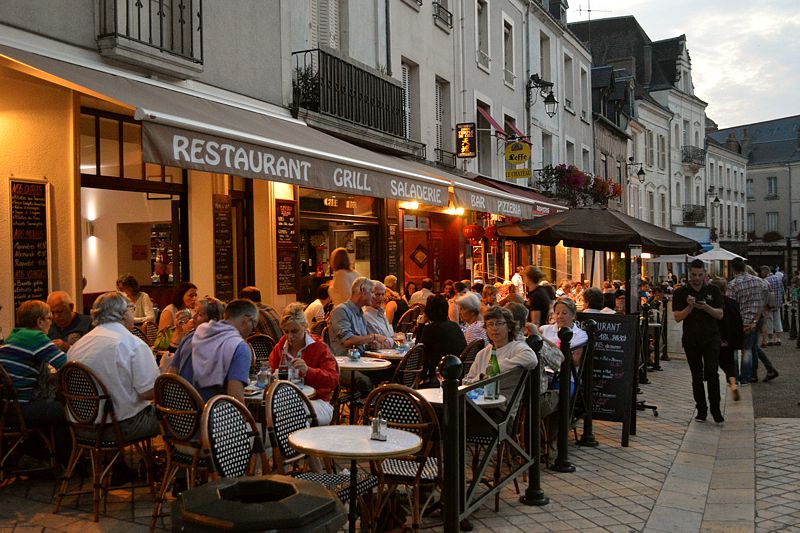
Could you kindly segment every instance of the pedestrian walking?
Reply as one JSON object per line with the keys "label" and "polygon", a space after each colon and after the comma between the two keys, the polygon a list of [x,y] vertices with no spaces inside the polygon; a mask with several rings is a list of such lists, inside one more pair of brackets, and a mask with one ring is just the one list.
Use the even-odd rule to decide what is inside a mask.
{"label": "pedestrian walking", "polygon": [[[742,320],[738,305],[734,299],[724,295],[723,310],[723,318],[719,322],[721,343],[720,348],[719,365],[725,374],[727,383],[734,401],[740,401],[740,394],[736,382],[738,374],[735,356],[735,351],[742,349],[743,339]],[[727,281],[723,278],[717,277],[710,282],[719,289],[722,294],[726,293]]]}
{"label": "pedestrian walking", "polygon": [[[718,288],[705,282],[706,272],[704,261],[695,259],[690,265],[688,284],[681,287],[675,292],[673,302],[674,317],[677,322],[683,322],[682,342],[692,376],[692,389],[697,411],[695,421],[705,422],[709,409],[715,422],[720,423],[725,421],[720,409],[720,390],[718,373],[720,342],[719,320],[723,319],[723,298]],[[706,401],[706,386],[709,394]],[[703,385],[704,380],[708,385]]]}

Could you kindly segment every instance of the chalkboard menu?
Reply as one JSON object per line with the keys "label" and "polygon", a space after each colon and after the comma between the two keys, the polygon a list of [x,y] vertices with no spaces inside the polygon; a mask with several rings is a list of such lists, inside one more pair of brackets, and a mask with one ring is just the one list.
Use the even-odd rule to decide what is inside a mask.
{"label": "chalkboard menu", "polygon": [[278,247],[297,247],[297,217],[296,202],[289,200],[276,200],[276,243]]}
{"label": "chalkboard menu", "polygon": [[233,264],[232,218],[230,197],[226,195],[212,194],[214,220],[213,224],[214,232],[214,264],[215,286],[215,296],[224,301],[233,300],[233,283],[234,279]]}
{"label": "chalkboard menu", "polygon": [[593,360],[593,388],[592,411],[594,419],[623,423],[623,446],[626,446],[630,427],[635,375],[635,368],[639,315],[586,314],[580,313],[578,317],[579,322],[590,319],[595,320],[597,324],[595,339]]}
{"label": "chalkboard menu", "polygon": [[398,236],[398,224],[387,224],[387,273],[400,277],[400,268],[399,261],[400,255],[398,251],[399,247]]}
{"label": "chalkboard menu", "polygon": [[295,248],[277,248],[277,294],[294,294],[296,291],[296,283],[299,270],[298,259],[298,250]]}
{"label": "chalkboard menu", "polygon": [[10,179],[10,205],[11,237],[13,269],[13,296],[15,309],[23,302],[30,299],[46,300],[50,289],[49,280],[48,234],[49,230],[48,220],[49,204],[49,184],[42,181],[20,180]]}

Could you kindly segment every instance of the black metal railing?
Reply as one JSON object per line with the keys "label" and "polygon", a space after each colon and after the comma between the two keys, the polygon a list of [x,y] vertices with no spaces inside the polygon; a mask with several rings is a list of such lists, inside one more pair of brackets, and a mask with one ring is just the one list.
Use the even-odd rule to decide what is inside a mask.
{"label": "black metal railing", "polygon": [[456,166],[456,154],[439,148],[435,148],[434,153],[435,151],[436,162],[443,165],[448,167],[455,168]]}
{"label": "black metal railing", "polygon": [[293,107],[296,111],[301,108],[317,112],[399,137],[407,136],[404,130],[404,91],[399,82],[387,79],[357,66],[321,49],[311,49],[292,53],[294,60],[293,85]]}
{"label": "black metal railing", "polygon": [[202,65],[203,58],[202,0],[146,0],[98,0],[99,28],[98,40],[108,37],[124,38],[188,60]]}
{"label": "black metal railing", "polygon": [[409,147],[411,151],[411,156],[417,159],[422,160],[427,160],[427,146],[426,144],[408,139],[406,139],[405,142]]}
{"label": "black metal railing", "polygon": [[450,28],[454,27],[453,26],[452,22],[453,18],[452,13],[447,9],[439,2],[432,2],[433,13],[433,17],[446,25]]}
{"label": "black metal railing", "polygon": [[682,208],[682,215],[683,223],[701,223],[706,221],[706,206],[700,205],[684,204]]}
{"label": "black metal railing", "polygon": [[682,163],[685,163],[701,165],[705,165],[706,159],[706,152],[704,149],[694,146],[690,146],[682,146],[681,150],[682,158]]}

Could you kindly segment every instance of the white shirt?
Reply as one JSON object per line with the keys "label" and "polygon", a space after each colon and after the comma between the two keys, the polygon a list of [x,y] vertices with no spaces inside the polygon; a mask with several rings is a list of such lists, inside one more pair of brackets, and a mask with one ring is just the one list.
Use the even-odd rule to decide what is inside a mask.
{"label": "white shirt", "polygon": [[333,276],[329,286],[329,296],[331,297],[333,305],[336,306],[350,299],[352,292],[352,283],[359,277],[359,273],[354,270],[340,269],[333,273]]}
{"label": "white shirt", "polygon": [[[587,343],[588,341],[588,336],[585,331],[584,331],[575,324],[572,326],[573,337],[570,342],[570,345],[573,350]],[[552,342],[558,346],[560,345],[560,340],[557,335],[559,328],[556,324],[548,324],[539,328],[542,337]]]}
{"label": "white shirt", "polygon": [[[529,368],[535,368],[538,362],[535,352],[523,341],[513,340],[502,347],[497,349],[497,359],[501,372],[505,372],[516,367]],[[490,361],[493,345],[487,344],[477,355],[468,373],[464,379],[464,383],[471,383],[479,380],[480,374],[484,373]]]}
{"label": "white shirt", "polygon": [[372,334],[373,333],[383,335],[388,339],[392,339],[394,334],[393,328],[386,318],[384,308],[379,308],[377,309],[371,306],[364,306],[362,309],[364,313],[364,318],[368,333]]}
{"label": "white shirt", "polygon": [[88,366],[105,386],[112,400],[116,417],[120,421],[133,417],[149,405],[149,401],[140,399],[139,395],[153,389],[155,379],[159,376],[159,370],[152,352],[146,344],[127,330],[123,324],[115,322],[99,325],[78,340],[69,350],[67,354],[69,360],[76,361]]}
{"label": "white shirt", "polygon": [[616,311],[608,307],[604,307],[600,310],[588,308],[584,308],[582,312],[585,313],[609,314],[616,314]]}
{"label": "white shirt", "polygon": [[409,306],[418,305],[426,305],[428,297],[434,293],[431,290],[426,288],[423,288],[413,294],[412,295],[409,302]]}
{"label": "white shirt", "polygon": [[315,301],[308,305],[304,311],[305,318],[309,326],[313,325],[316,322],[324,320],[324,306],[320,300],[316,299]]}
{"label": "white shirt", "polygon": [[524,298],[525,296],[525,284],[523,279],[520,273],[515,273],[511,279],[512,284],[514,285],[517,293]]}

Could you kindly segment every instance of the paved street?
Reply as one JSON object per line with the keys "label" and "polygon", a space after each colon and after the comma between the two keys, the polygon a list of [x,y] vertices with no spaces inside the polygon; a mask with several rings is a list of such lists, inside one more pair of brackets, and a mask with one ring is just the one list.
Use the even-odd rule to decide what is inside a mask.
{"label": "paved street", "polygon": [[[740,403],[726,397],[724,412],[727,421],[722,425],[694,422],[688,368],[680,353],[674,355],[661,372],[650,373],[652,384],[643,386],[644,399],[659,406],[658,418],[649,411],[639,413],[638,430],[627,449],[620,446],[621,424],[597,422],[594,429],[601,446],[584,449],[570,443],[570,459],[578,469],[570,474],[543,473],[543,489],[552,502],[543,508],[521,506],[512,484],[504,493],[499,514],[487,507],[472,515],[476,532],[564,531],[726,531],[800,531],[800,418],[754,418],[753,399],[764,395],[772,384],[759,383],[744,389]],[[96,525],[89,520],[90,498],[66,500],[62,515],[52,515],[53,481],[44,478],[17,482],[0,490],[0,531],[145,531],[152,507],[145,492],[138,493],[134,512],[127,501],[125,491],[114,491],[107,515]],[[781,347],[769,348],[769,354],[786,367],[797,352],[792,342]]]}

